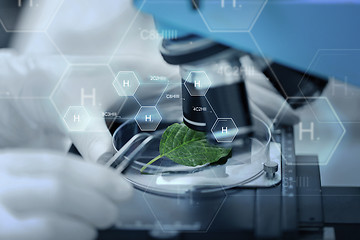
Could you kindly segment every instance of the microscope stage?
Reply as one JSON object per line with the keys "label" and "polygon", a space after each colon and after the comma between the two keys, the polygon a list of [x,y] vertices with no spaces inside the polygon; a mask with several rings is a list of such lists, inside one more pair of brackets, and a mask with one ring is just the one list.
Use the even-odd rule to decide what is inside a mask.
{"label": "microscope stage", "polygon": [[[226,189],[243,187],[247,188],[252,187],[270,187],[278,184],[281,180],[281,162],[280,143],[270,142],[270,136],[266,137],[269,141],[256,137],[261,133],[258,133],[248,139],[247,144],[241,147],[233,147],[232,156],[224,161],[220,160],[220,163],[206,164],[201,166],[191,167],[181,165],[176,163],[165,157],[161,158],[153,164],[148,166],[143,173],[139,170],[152,159],[159,155],[159,147],[161,136],[167,124],[161,125],[157,131],[147,134],[143,140],[133,141],[129,140],[130,133],[136,137],[145,134],[141,133],[137,134],[138,128],[135,121],[129,121],[120,126],[114,135],[114,144],[120,152],[127,152],[123,157],[118,159],[110,165],[117,169],[127,162],[126,167],[120,170],[124,175],[136,188],[149,192],[162,195],[177,197],[181,195],[187,195],[195,193],[207,193],[221,191]],[[264,164],[270,160],[278,170],[270,176],[264,171]],[[147,139],[150,139],[146,144],[140,147]],[[136,150],[139,153],[133,154]]]}

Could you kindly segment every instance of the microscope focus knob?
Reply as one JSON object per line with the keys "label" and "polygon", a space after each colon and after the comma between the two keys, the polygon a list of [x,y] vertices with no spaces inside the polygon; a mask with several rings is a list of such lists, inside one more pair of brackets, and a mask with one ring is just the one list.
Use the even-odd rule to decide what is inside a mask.
{"label": "microscope focus knob", "polygon": [[263,169],[265,172],[267,177],[270,178],[274,178],[275,174],[278,170],[278,163],[277,163],[273,161],[268,161],[264,163],[263,164]]}

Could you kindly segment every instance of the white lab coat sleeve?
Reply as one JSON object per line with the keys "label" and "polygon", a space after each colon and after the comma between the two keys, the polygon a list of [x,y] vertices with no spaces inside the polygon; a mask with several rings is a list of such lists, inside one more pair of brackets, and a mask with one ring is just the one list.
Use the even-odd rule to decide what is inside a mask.
{"label": "white lab coat sleeve", "polygon": [[[113,55],[119,44],[125,40],[132,43],[131,47],[127,46],[127,49],[139,49],[139,45],[133,40],[140,36],[131,36],[131,32],[140,35],[135,31],[142,27],[147,28],[154,28],[152,18],[138,13],[139,11],[132,4],[132,0],[78,0],[74,1],[68,0],[52,0],[50,1],[41,1],[38,6],[43,14],[34,15],[31,8],[26,8],[19,22],[19,29],[23,29],[26,26],[31,26],[31,29],[44,29],[49,38],[44,37],[42,33],[36,32],[25,34],[15,40],[12,46],[22,53],[53,53],[57,51],[68,57],[81,58],[78,62],[89,62],[91,58],[103,58],[102,64],[107,61],[109,56]],[[50,18],[48,13],[54,14]],[[52,43],[56,48],[51,47]],[[123,39],[129,35],[129,38]]]}
{"label": "white lab coat sleeve", "polygon": [[0,118],[0,148],[17,148],[22,147],[41,148],[45,148],[64,151],[68,150],[70,141],[66,136],[62,125],[57,116],[57,114],[49,99],[42,94],[43,86],[51,81],[56,81],[53,77],[54,70],[48,64],[48,58],[35,58],[19,55],[12,50],[2,49],[0,52],[0,107],[1,111]]}

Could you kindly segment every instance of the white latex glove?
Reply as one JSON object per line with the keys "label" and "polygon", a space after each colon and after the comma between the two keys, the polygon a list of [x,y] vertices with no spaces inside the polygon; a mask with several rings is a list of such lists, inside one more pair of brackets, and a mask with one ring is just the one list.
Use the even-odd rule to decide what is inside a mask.
{"label": "white latex glove", "polygon": [[26,150],[0,151],[0,239],[13,240],[50,240],[62,239],[86,240],[95,239],[97,229],[108,228],[116,222],[118,215],[118,204],[131,195],[132,186],[114,171],[94,163],[86,163],[76,156],[42,150],[43,151]]}
{"label": "white latex glove", "polygon": [[[59,57],[39,56],[35,57],[19,56],[7,51],[0,52],[0,64],[2,71],[0,71],[0,82],[1,88],[8,91],[10,95],[19,99],[0,99],[0,107],[8,114],[3,114],[0,118],[1,131],[0,146],[7,147],[44,147],[66,151],[70,145],[69,136],[85,159],[95,162],[101,159],[108,159],[113,153],[111,136],[103,119],[96,117],[92,120],[86,131],[76,132],[69,132],[60,116],[46,98],[31,98],[32,94],[40,94],[43,89],[47,90],[46,85],[57,80],[60,71],[54,66]],[[255,75],[245,77],[252,113],[265,121],[270,125],[270,118],[274,118],[282,106],[287,114],[282,119],[283,123],[294,124],[299,120],[296,114],[271,85],[263,74],[255,71]],[[60,99],[61,104],[66,108],[73,105],[78,105],[78,101],[74,102],[72,97],[79,99],[78,93],[81,87],[89,85],[99,89],[97,98],[102,99],[102,108],[95,109],[93,114],[99,116],[114,104],[121,100],[113,87],[111,79],[106,83],[102,79],[101,73],[91,69],[78,76],[78,82],[71,82],[67,85],[60,85],[59,91],[65,92],[68,96]],[[168,85],[167,92],[181,93],[180,77],[177,73],[177,69],[160,61],[155,63],[136,57],[126,56],[118,59],[114,68],[120,66],[124,69],[130,69],[135,71],[144,79],[151,75],[163,75],[170,76],[169,80],[172,84]],[[175,121],[181,119],[181,101],[177,102],[167,101],[160,105],[164,120]],[[164,89],[148,83],[147,87],[148,91],[143,91],[139,98],[143,101],[159,98]],[[122,117],[133,117],[139,109],[125,104],[122,113]]]}
{"label": "white latex glove", "polygon": [[[0,147],[11,147],[46,148],[67,151],[72,141],[85,159],[94,162],[109,158],[113,152],[111,137],[104,120],[97,116],[119,101],[119,96],[115,94],[112,85],[102,81],[102,73],[93,65],[77,77],[81,81],[68,85],[57,85],[65,94],[59,101],[65,106],[79,105],[72,101],[73,96],[79,95],[79,87],[93,87],[93,84],[100,84],[97,98],[102,100],[102,105],[92,109],[92,120],[86,130],[81,132],[69,132],[62,120],[62,116],[57,113],[47,97],[56,85],[66,67],[48,38],[34,32],[27,37],[23,35],[16,39],[13,45],[18,52],[0,51],[0,94],[5,94],[5,98],[0,98],[0,108],[5,114],[0,115]],[[1,219],[7,219],[8,226],[0,226],[0,239],[10,239],[11,234],[20,239],[31,239],[29,235],[33,233],[36,239],[54,239],[53,235],[59,235],[63,238],[70,239],[70,235],[78,239],[88,239],[93,237],[93,229],[111,226],[112,220],[106,220],[100,211],[112,212],[108,210],[99,208],[99,218],[94,218],[90,209],[82,209],[78,201],[85,199],[81,189],[101,195],[106,199],[114,201],[115,197],[110,196],[105,185],[96,185],[98,180],[105,175],[104,181],[111,181],[111,173],[85,162],[75,161],[70,157],[59,156],[54,153],[4,153],[0,160],[5,158],[1,180],[7,183],[0,185],[0,195],[3,206],[1,210]],[[111,47],[119,41],[124,41],[111,65],[115,74],[122,69],[135,71],[144,78],[154,75],[166,75],[172,84],[168,89],[177,89],[180,93],[180,79],[177,68],[164,64],[159,55],[157,48],[159,40],[139,39],[139,28],[151,31],[155,29],[150,17],[141,15],[135,19],[136,11],[128,9],[130,1],[109,1],[83,0],[79,1],[66,1],[58,13],[60,18],[56,17],[48,32],[53,41],[69,61],[85,63],[101,62],[116,49]],[[251,104],[252,111],[265,119],[267,114],[271,117],[280,107],[283,101],[272,90],[249,83],[248,88],[250,98],[257,104]],[[168,102],[162,113],[164,118],[175,119],[181,116],[181,104],[173,105]],[[40,15],[32,15],[29,11],[21,20],[27,24],[44,24]],[[143,93],[141,99],[150,99],[161,94],[162,88],[149,87],[149,91]],[[133,116],[137,112],[138,108],[125,108],[121,117]],[[45,190],[56,191],[51,195],[40,194],[34,191],[43,185]],[[44,13],[55,6],[55,1],[45,1]],[[32,205],[29,196],[22,196],[23,192],[36,197]],[[111,186],[127,189],[124,182]],[[142,61],[132,57],[128,58],[124,55],[138,55]],[[49,197],[57,195],[61,202],[53,203],[56,199]],[[75,217],[68,215],[70,209],[75,211]],[[110,203],[104,203],[104,208],[114,206]],[[94,203],[86,198],[82,203]],[[78,175],[82,178],[69,177],[70,175]],[[60,178],[65,172],[69,175]],[[83,15],[80,22],[78,14]],[[134,19],[134,26],[129,27]],[[101,55],[98,62],[97,54]],[[35,204],[39,201],[44,204]],[[19,172],[15,169],[24,170]]]}
{"label": "white latex glove", "polygon": [[[160,38],[152,40],[140,39],[142,27],[147,34],[152,29],[155,33],[154,25],[150,16],[138,15],[130,0],[118,1],[108,0],[102,1],[90,0],[68,1],[55,0],[41,2],[36,11],[44,14],[35,14],[31,8],[25,9],[19,23],[19,29],[25,29],[31,27],[35,29],[42,29],[50,12],[57,12],[47,31],[48,36],[38,32],[15,35],[12,45],[14,51],[0,51],[0,86],[6,96],[18,99],[13,101],[9,100],[0,101],[0,109],[9,109],[12,114],[0,116],[0,146],[13,147],[46,147],[55,149],[68,150],[70,143],[70,138],[84,158],[93,162],[103,159],[108,159],[114,152],[111,142],[111,136],[102,117],[102,112],[110,110],[116,112],[120,109],[111,109],[111,106],[124,102],[124,97],[119,97],[112,84],[114,77],[107,66],[85,65],[92,62],[105,64],[120,42],[122,43],[114,59],[111,63],[114,74],[121,70],[136,70],[137,74],[144,79],[152,75],[167,75],[177,73],[177,67],[165,66],[158,50],[158,45]],[[80,91],[83,87],[88,94],[94,86],[97,91],[97,100],[101,100],[101,106],[89,106],[89,100],[84,104],[92,119],[86,131],[76,132],[69,132],[62,119],[69,106],[80,106]],[[57,83],[67,67],[58,50],[60,50],[69,63],[85,63],[84,71],[68,82],[63,78],[58,86]],[[120,114],[122,118],[132,117],[140,109],[138,105]],[[57,114],[47,98],[55,87],[57,86],[53,101],[61,114]],[[141,98],[150,99],[159,94],[160,88],[146,92]],[[126,54],[132,56],[141,54],[142,63],[137,59],[132,60],[122,56]],[[23,126],[21,134],[14,134],[20,126]],[[128,68],[135,65],[136,69]],[[75,66],[69,67],[76,70]],[[80,12],[82,17],[79,19]]]}
{"label": "white latex glove", "polygon": [[[16,147],[49,148],[57,150],[67,151],[72,141],[85,159],[92,162],[96,162],[100,159],[109,159],[114,152],[111,135],[102,116],[102,112],[109,110],[113,104],[123,101],[124,97],[118,95],[112,83],[115,77],[111,76],[104,79],[103,73],[96,68],[88,68],[77,75],[74,81],[61,82],[56,91],[53,101],[57,108],[65,112],[69,106],[80,106],[80,91],[82,87],[97,88],[97,98],[101,102],[101,106],[92,107],[91,101],[86,102],[85,107],[91,115],[91,120],[87,128],[83,131],[69,131],[61,115],[59,115],[49,98],[43,97],[48,94],[50,86],[55,86],[61,74],[61,57],[57,56],[37,55],[19,55],[9,50],[0,50],[0,88],[6,95],[5,99],[0,97],[0,107],[5,113],[0,116],[0,147]],[[116,61],[124,69],[130,67],[137,72],[139,76],[144,78],[154,75],[168,76],[173,73],[177,73],[177,68],[171,67],[167,68],[147,60],[140,63],[138,58],[125,57]],[[148,90],[139,98],[145,101],[155,97],[159,97],[164,89],[154,85],[148,85]],[[122,117],[133,117],[140,107],[127,109],[125,102],[125,109]],[[169,109],[169,118],[175,112]],[[173,79],[180,83],[176,75]],[[103,67],[100,69],[108,69]]]}
{"label": "white latex glove", "polygon": [[[102,158],[109,158],[113,152],[111,136],[104,121],[101,117],[103,111],[110,109],[113,104],[122,101],[124,97],[118,96],[112,84],[112,77],[106,82],[102,80],[101,72],[97,72],[96,68],[85,71],[79,74],[76,81],[61,85],[57,90],[68,94],[54,99],[55,104],[61,104],[64,110],[70,106],[79,105],[79,94],[80,88],[88,85],[98,89],[97,98],[101,99],[102,107],[95,108],[92,113],[94,117],[85,131],[75,132],[68,131],[61,117],[46,98],[31,98],[32,94],[41,92],[45,85],[57,81],[58,69],[54,66],[58,57],[39,56],[35,57],[19,56],[7,51],[0,52],[0,84],[1,88],[8,91],[10,95],[19,99],[0,99],[0,107],[8,114],[3,114],[0,118],[1,129],[0,146],[7,147],[44,147],[66,151],[70,145],[69,136],[85,159],[95,162]],[[299,120],[296,114],[271,85],[263,74],[255,71],[255,75],[245,77],[252,113],[270,124],[269,118],[274,118],[282,106],[285,108],[287,115],[282,118],[283,123],[294,124]],[[117,65],[125,69],[131,69],[144,79],[152,75],[169,76],[170,83],[166,91],[181,94],[180,76],[177,69],[160,61],[155,63],[136,57],[125,56],[116,60]],[[165,101],[160,105],[164,120],[175,121],[181,119],[181,101],[175,103],[171,101]],[[159,98],[164,89],[148,82],[146,86],[147,91],[142,91],[141,95],[136,97],[143,101]],[[134,108],[125,102],[122,112],[122,117],[133,117],[139,108]]]}
{"label": "white latex glove", "polygon": [[[67,59],[71,61],[87,63],[89,59],[96,62],[101,61],[105,55],[112,54],[117,43],[116,38],[121,43],[110,65],[115,75],[119,71],[135,71],[143,81],[153,75],[167,76],[171,84],[166,91],[181,92],[180,78],[177,68],[164,63],[158,51],[159,38],[143,38],[145,33],[152,33],[156,31],[151,17],[137,12],[129,0],[118,2],[114,5],[114,0],[106,0],[101,2],[93,0],[65,1],[59,10],[48,30],[49,35]],[[84,158],[91,161],[96,161],[109,158],[113,152],[110,135],[104,122],[101,118],[101,113],[110,109],[112,105],[123,101],[117,94],[112,85],[113,76],[107,77],[106,67],[90,66],[67,83],[64,78],[56,90],[65,93],[53,100],[60,111],[60,116],[44,101],[32,99],[22,99],[11,103],[12,121],[5,121],[3,130],[7,143],[12,142],[12,146],[20,143],[24,146],[43,145],[65,149],[69,146],[68,135]],[[64,68],[62,59],[57,55],[50,55],[57,52],[49,43],[49,39],[38,33],[19,36],[14,43],[14,48],[22,54],[18,57],[12,53],[0,57],[0,84],[12,94],[17,97],[27,97],[47,96],[44,91],[49,93],[59,79]],[[269,118],[274,117],[284,102],[282,98],[260,72],[252,76],[247,76],[247,86],[250,99],[250,106],[253,113],[270,124]],[[91,114],[93,118],[86,131],[78,132],[68,132],[61,119],[69,106],[80,105],[80,87],[85,87],[87,94],[95,86],[97,90],[97,99],[101,99],[101,107],[91,109]],[[174,120],[181,118],[181,104],[169,101],[161,103],[163,119]],[[145,100],[158,98],[164,89],[148,84],[148,91],[144,91],[136,97]],[[25,14],[22,22],[27,26],[31,21],[33,26],[44,24],[41,15],[33,15],[30,8]],[[140,106],[133,106],[127,101],[121,113],[121,118],[134,117]],[[57,8],[59,0],[45,2],[40,5],[45,13]],[[291,124],[298,120],[294,112],[290,110],[283,120]],[[23,134],[16,136],[12,134],[18,126],[29,126]],[[82,21],[78,21],[78,12],[83,12]],[[38,143],[32,139],[36,136],[43,140]],[[70,24],[76,20],[77,24]],[[289,109],[288,105],[284,106]]]}

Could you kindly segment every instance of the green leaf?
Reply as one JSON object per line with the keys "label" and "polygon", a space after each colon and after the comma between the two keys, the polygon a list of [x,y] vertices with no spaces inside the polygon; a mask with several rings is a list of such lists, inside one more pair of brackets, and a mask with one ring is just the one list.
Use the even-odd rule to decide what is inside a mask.
{"label": "green leaf", "polygon": [[162,157],[166,157],[179,164],[192,167],[209,163],[217,162],[220,159],[226,156],[231,152],[231,148],[224,148],[209,144],[206,139],[206,134],[202,132],[196,131],[189,128],[184,124],[175,123],[168,127],[162,136],[160,143],[159,149],[160,155],[150,161],[144,166],[139,170],[142,172],[150,165]]}

